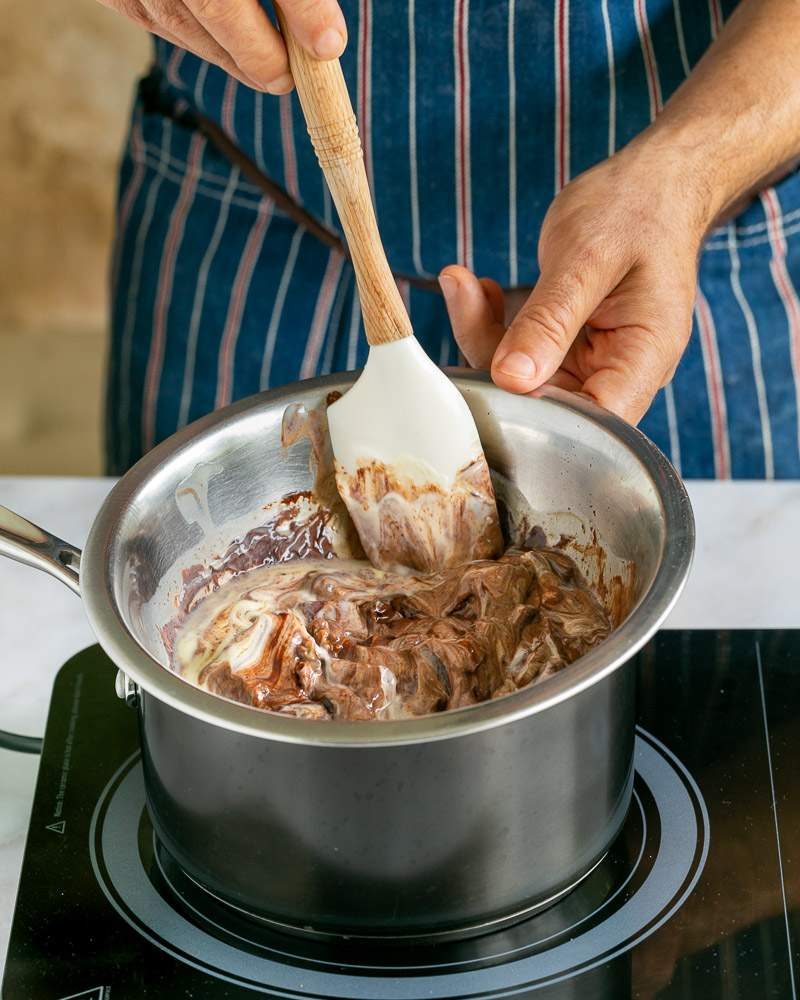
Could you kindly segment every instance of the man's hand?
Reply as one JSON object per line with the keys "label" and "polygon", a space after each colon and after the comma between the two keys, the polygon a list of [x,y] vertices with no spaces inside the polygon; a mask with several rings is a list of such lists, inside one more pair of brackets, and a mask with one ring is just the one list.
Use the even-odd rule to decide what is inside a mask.
{"label": "man's hand", "polygon": [[[116,10],[151,32],[219,66],[248,86],[274,94],[289,93],[293,85],[284,44],[279,33],[270,22],[258,0],[100,0],[104,5]],[[281,7],[294,35],[311,54],[322,60],[340,56],[346,45],[347,33],[344,19],[336,0],[282,0]]]}
{"label": "man's hand", "polygon": [[548,381],[585,394],[633,422],[641,418],[658,388],[669,380],[689,337],[696,276],[696,259],[705,233],[714,221],[740,210],[750,196],[796,165],[800,147],[800,9],[796,0],[742,0],[718,37],[651,126],[615,156],[577,178],[556,197],[544,221],[539,242],[540,280],[506,332],[502,298],[494,281],[478,280],[463,268],[448,267],[441,276],[455,333],[468,362],[491,370],[496,383],[514,392],[529,392]]}
{"label": "man's hand", "polygon": [[634,423],[643,416],[657,390],[670,380],[690,335],[698,252],[707,222],[700,197],[692,197],[690,183],[680,165],[663,156],[656,163],[648,150],[633,146],[578,177],[555,198],[544,220],[539,241],[540,279],[506,330],[504,322],[505,305],[500,287],[488,279],[479,280],[463,267],[449,266],[440,276],[455,336],[468,362],[475,367],[491,369],[495,383],[511,391],[525,394],[548,382],[581,393]]}

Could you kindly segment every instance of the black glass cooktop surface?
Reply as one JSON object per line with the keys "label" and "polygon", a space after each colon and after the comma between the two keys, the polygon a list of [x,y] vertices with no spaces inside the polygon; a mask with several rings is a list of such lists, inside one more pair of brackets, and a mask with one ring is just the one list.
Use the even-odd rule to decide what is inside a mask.
{"label": "black glass cooktop surface", "polygon": [[626,1000],[636,998],[724,1000],[797,1000],[800,977],[800,632],[663,632],[638,656],[639,698],[633,802],[624,829],[607,856],[574,891],[548,910],[516,926],[467,941],[413,946],[310,942],[280,935],[219,904],[186,876],[155,840],[145,807],[135,714],[114,695],[114,669],[97,646],[80,653],[61,669],[55,684],[1,995],[8,1000],[241,1000],[260,997],[389,1000],[534,997],[538,1000]]}

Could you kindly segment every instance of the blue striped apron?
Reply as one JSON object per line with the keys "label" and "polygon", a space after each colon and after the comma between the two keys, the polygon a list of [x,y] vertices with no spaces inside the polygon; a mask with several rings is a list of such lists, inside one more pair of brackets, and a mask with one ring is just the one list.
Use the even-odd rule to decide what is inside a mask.
{"label": "blue striped apron", "polygon": [[[535,283],[537,232],[551,199],[570,179],[619,148],[647,125],[708,47],[735,5],[733,0],[474,0],[420,4],[415,0],[343,0],[351,40],[341,62],[356,107],[380,228],[395,272],[427,278],[455,260],[512,288]],[[366,348],[352,270],[346,259],[297,223],[190,122],[196,112],[215,122],[256,167],[331,231],[338,232],[336,216],[309,142],[295,94],[280,99],[254,92],[194,56],[156,39],[154,71],[137,96],[120,176],[116,243],[112,267],[112,333],[107,392],[107,452],[109,472],[119,473],[171,432],[212,409],[270,386],[363,364]],[[754,200],[738,218],[710,234],[702,255],[693,336],[672,383],[659,394],[641,425],[686,477],[800,477],[800,178],[795,172]],[[436,362],[453,365],[458,357],[440,295],[400,281],[417,335]]]}

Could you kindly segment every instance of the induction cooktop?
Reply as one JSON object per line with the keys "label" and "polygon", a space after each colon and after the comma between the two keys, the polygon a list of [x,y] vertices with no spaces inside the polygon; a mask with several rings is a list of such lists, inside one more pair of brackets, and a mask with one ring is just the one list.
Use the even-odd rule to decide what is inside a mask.
{"label": "induction cooktop", "polygon": [[309,941],[279,934],[218,902],[190,879],[158,844],[146,813],[135,713],[114,695],[114,668],[96,645],[77,655],[62,668],[55,682],[2,989],[5,1000],[255,1000],[260,997],[389,1000],[489,1000],[502,997],[597,1000],[644,998],[723,1000],[797,1000],[800,969],[800,632],[661,632],[638,656],[638,714],[633,801],[624,828],[606,857],[577,888],[549,909],[510,928],[465,941],[407,945]]}

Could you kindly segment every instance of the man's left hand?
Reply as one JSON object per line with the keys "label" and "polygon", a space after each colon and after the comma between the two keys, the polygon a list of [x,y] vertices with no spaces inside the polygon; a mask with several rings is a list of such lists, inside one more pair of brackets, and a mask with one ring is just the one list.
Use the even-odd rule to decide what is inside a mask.
{"label": "man's left hand", "polygon": [[506,306],[501,288],[491,279],[479,279],[465,268],[453,264],[442,271],[440,279],[456,339],[466,359],[473,367],[489,369],[496,384],[515,393],[527,393],[547,383],[581,393],[635,424],[644,415],[657,391],[670,380],[690,337],[698,253],[708,225],[704,195],[696,189],[677,156],[635,143],[574,180],[554,199],[543,222],[539,243],[540,278],[507,329],[504,320]]}

